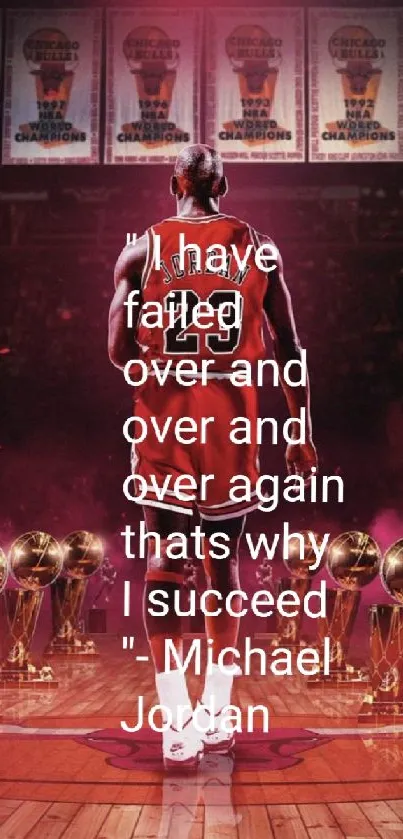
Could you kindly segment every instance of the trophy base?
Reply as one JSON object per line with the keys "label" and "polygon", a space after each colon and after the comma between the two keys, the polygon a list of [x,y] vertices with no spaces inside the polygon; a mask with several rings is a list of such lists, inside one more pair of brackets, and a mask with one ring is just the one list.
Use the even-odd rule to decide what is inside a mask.
{"label": "trophy base", "polygon": [[36,689],[45,690],[58,688],[58,681],[56,680],[50,667],[45,666],[45,673],[40,669],[33,667],[26,669],[13,669],[4,664],[0,671],[0,688],[7,689]]}
{"label": "trophy base", "polygon": [[277,637],[276,633],[274,632],[257,632],[259,633],[254,633],[253,640],[256,641],[262,641],[266,642],[272,646],[273,646],[276,641]]}
{"label": "trophy base", "polygon": [[94,659],[99,658],[99,653],[94,644],[88,645],[84,643],[77,644],[71,643],[56,643],[50,645],[46,651],[46,655],[51,658],[82,660]]}
{"label": "trophy base", "polygon": [[344,670],[334,670],[327,674],[320,672],[314,675],[309,676],[307,682],[308,688],[326,688],[343,687],[363,689],[368,683],[368,676],[365,671],[349,664]]}
{"label": "trophy base", "polygon": [[276,636],[271,643],[272,649],[283,648],[290,650],[292,654],[297,655],[301,651],[305,649],[309,646],[309,642],[304,639],[300,639],[297,641],[291,641],[284,639],[280,639]]}
{"label": "trophy base", "polygon": [[358,723],[365,723],[369,722],[374,723],[394,723],[403,721],[403,700],[399,700],[395,701],[391,700],[387,701],[375,700],[371,695],[367,695],[364,699],[358,714]]}

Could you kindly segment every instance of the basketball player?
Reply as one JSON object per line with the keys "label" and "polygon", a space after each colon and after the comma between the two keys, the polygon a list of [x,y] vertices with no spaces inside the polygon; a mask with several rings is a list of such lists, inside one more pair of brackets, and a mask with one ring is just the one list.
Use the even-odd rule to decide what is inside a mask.
{"label": "basketball player", "polygon": [[[177,158],[170,188],[176,199],[177,215],[153,226],[134,245],[125,247],[117,262],[115,272],[115,294],[110,308],[109,351],[111,362],[122,369],[129,359],[160,360],[175,359],[212,360],[208,383],[183,386],[171,375],[162,387],[151,374],[135,395],[135,414],[147,421],[154,415],[162,421],[167,417],[214,417],[206,444],[181,445],[170,432],[162,444],[149,436],[133,450],[132,471],[145,479],[154,474],[161,488],[167,476],[193,475],[200,486],[201,474],[215,475],[196,504],[205,535],[204,560],[208,588],[219,592],[223,599],[234,589],[239,589],[238,548],[247,513],[259,505],[255,492],[248,503],[230,500],[230,482],[234,475],[246,475],[254,487],[258,478],[258,446],[252,433],[252,444],[238,445],[228,442],[230,423],[234,417],[248,417],[254,430],[258,413],[257,386],[235,387],[229,379],[230,364],[239,358],[252,364],[266,356],[263,341],[263,318],[267,320],[280,372],[288,361],[301,358],[289,293],[283,279],[281,259],[278,254],[274,271],[259,271],[254,256],[259,245],[272,240],[260,235],[246,222],[220,212],[219,205],[228,188],[219,154],[205,145],[188,146]],[[188,533],[193,501],[182,501],[167,491],[162,501],[151,487],[142,503],[147,530],[161,534],[161,556],[156,556],[155,541],[148,539],[148,564],[144,595],[144,619],[156,672],[156,686],[160,703],[172,710],[173,726],[162,736],[165,767],[195,767],[203,749],[226,753],[231,749],[235,736],[221,727],[222,709],[230,703],[233,675],[229,667],[223,673],[216,660],[223,647],[236,646],[240,615],[230,616],[223,608],[219,615],[206,617],[206,635],[213,641],[214,671],[206,677],[201,703],[208,705],[213,697],[217,711],[207,734],[197,733],[191,715],[181,730],[177,728],[177,706],[190,704],[185,676],[177,669],[165,673],[165,638],[172,639],[179,654],[182,648],[181,620],[172,607],[174,594],[183,583],[183,563],[166,555],[167,537],[174,532]],[[132,290],[140,290],[142,303],[164,301],[168,293],[185,291],[190,313],[185,330],[177,325],[148,329],[138,320],[136,330],[128,329],[125,302]],[[288,445],[286,456],[288,471],[308,476],[317,459],[311,436],[309,387],[290,387],[282,383],[291,417],[299,416],[301,407],[306,407],[306,443]],[[252,244],[246,270],[237,270],[232,264],[219,274],[198,269],[191,254],[186,254],[186,271],[178,270],[179,233],[184,233],[186,243],[198,243],[203,255],[210,244],[222,243],[228,253],[235,244],[242,260]],[[209,301],[213,307],[234,300],[234,291],[242,293],[242,325],[225,329],[218,323],[207,332],[192,322],[191,311],[198,301]],[[226,533],[231,551],[228,559],[212,559],[208,541],[215,532]],[[153,617],[149,612],[149,599],[155,589],[163,590],[171,606],[166,617]],[[154,267],[155,234],[160,237],[161,270]],[[215,612],[221,601],[212,593],[206,603],[208,611]],[[232,600],[232,611],[240,613],[243,601],[238,596]]]}

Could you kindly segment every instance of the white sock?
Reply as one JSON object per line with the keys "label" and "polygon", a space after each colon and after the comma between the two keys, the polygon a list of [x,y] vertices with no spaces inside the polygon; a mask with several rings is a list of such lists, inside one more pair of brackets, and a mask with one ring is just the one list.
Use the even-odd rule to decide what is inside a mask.
{"label": "white sock", "polygon": [[[171,711],[173,718],[172,725],[176,728],[187,721],[192,714],[192,707],[187,687],[185,676],[179,669],[168,672],[157,673],[155,678],[156,686],[160,704],[167,707]],[[179,711],[179,706],[189,706],[183,713]]]}
{"label": "white sock", "polygon": [[233,675],[222,671],[217,664],[213,664],[210,673],[206,676],[205,685],[202,698],[202,704],[207,704],[214,698],[215,707],[217,712],[225,706],[230,704],[233,681]]}

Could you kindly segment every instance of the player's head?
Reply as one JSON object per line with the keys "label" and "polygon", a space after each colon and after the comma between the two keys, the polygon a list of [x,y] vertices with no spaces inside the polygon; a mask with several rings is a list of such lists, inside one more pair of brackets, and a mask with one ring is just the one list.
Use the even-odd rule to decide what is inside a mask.
{"label": "player's head", "polygon": [[171,192],[179,199],[188,196],[192,196],[202,201],[206,201],[211,198],[218,199],[226,194],[228,186],[226,178],[223,173],[223,165],[220,155],[213,149],[205,145],[197,144],[186,147],[177,157],[171,183]]}

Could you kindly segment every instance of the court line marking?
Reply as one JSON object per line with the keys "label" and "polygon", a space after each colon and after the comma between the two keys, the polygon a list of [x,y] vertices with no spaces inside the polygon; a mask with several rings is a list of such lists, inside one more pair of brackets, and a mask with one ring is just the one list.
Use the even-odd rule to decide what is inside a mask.
{"label": "court line marking", "polygon": [[[0,778],[0,786],[5,783],[40,784],[76,786],[120,786],[139,787],[160,786],[165,777],[169,780],[175,780],[175,774],[166,776],[162,769],[160,770],[144,770],[147,771],[159,771],[163,779],[156,781],[140,781],[135,780],[129,781],[107,781],[81,780],[49,779]],[[273,788],[277,787],[304,786],[338,786],[364,784],[368,784],[372,786],[375,784],[394,783],[398,783],[403,785],[403,780],[395,778],[388,779],[370,780],[367,777],[360,780],[353,780],[349,779],[343,780],[322,781],[318,780],[302,781],[259,781],[259,787],[268,787]],[[233,781],[227,786],[236,787],[252,787],[256,788],[257,784],[256,780],[252,781]],[[192,780],[191,776],[187,775],[185,780],[189,781]],[[400,795],[395,799],[387,799],[390,800],[400,800],[402,796]],[[195,772],[194,778],[196,782],[199,776]],[[290,802],[299,804],[301,802]],[[240,769],[239,771],[248,771]],[[370,802],[374,799],[368,799]]]}
{"label": "court line marking", "polygon": [[[103,730],[111,730],[108,726],[93,728],[58,728],[28,727],[21,725],[11,724],[0,725],[0,736],[7,736],[7,734],[16,734],[30,736],[38,735],[67,737],[72,736],[84,736],[96,733]],[[334,727],[328,727],[324,728],[320,727],[301,726],[301,728],[308,733],[326,736],[342,735],[382,735],[386,734],[397,735],[403,734],[403,725],[387,725],[378,727],[348,727],[344,728]],[[273,730],[283,730],[285,735],[289,731],[299,727],[298,726],[282,727],[273,726]],[[262,733],[262,738],[266,739],[266,734]],[[267,735],[270,736],[270,730]],[[117,730],[121,730],[119,726]]]}

